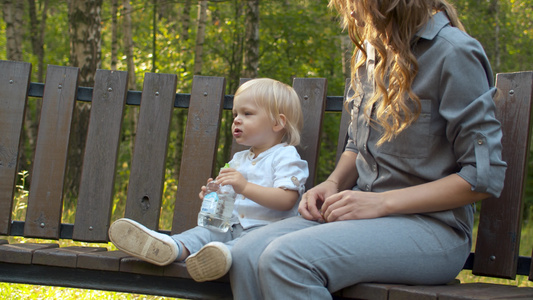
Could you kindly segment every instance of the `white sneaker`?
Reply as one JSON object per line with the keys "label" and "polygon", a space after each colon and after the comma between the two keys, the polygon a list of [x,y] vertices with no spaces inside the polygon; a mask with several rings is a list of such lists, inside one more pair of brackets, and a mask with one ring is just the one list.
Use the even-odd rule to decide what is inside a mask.
{"label": "white sneaker", "polygon": [[175,261],[179,254],[179,248],[176,242],[169,236],[149,229],[137,222],[127,218],[123,218],[112,223],[109,229],[109,237],[112,243],[120,250],[128,254],[148,262],[161,266],[167,265]]}
{"label": "white sneaker", "polygon": [[220,242],[211,242],[202,247],[199,251],[189,256],[185,261],[188,272],[195,281],[200,282],[208,281],[217,279],[225,275],[230,269],[232,262],[232,257],[230,251],[227,246]]}

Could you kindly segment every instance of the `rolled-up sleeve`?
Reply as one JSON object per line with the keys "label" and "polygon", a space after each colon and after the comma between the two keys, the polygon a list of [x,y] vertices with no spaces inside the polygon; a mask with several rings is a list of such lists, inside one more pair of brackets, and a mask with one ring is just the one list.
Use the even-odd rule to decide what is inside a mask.
{"label": "rolled-up sleeve", "polygon": [[488,61],[480,44],[472,39],[464,39],[465,44],[460,47],[452,47],[443,60],[440,86],[441,102],[439,108],[440,114],[447,120],[446,135],[452,146],[460,169],[457,174],[471,184],[473,191],[489,193],[497,198],[502,191],[505,176],[506,164],[502,159],[501,154],[502,149],[501,142],[502,135],[501,126],[495,116],[495,107],[493,97],[496,90],[493,86],[493,75]]}

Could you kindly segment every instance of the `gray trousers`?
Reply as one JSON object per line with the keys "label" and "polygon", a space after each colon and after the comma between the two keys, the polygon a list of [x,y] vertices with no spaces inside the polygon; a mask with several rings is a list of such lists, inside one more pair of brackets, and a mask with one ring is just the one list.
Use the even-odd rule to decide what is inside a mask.
{"label": "gray trousers", "polygon": [[471,249],[471,242],[467,234],[430,217],[421,215],[403,215],[375,219],[343,221],[321,224],[298,217],[294,217],[268,225],[252,232],[238,240],[232,249],[233,263],[230,274],[232,288],[235,299],[331,299],[330,293],[360,282],[400,283],[405,284],[443,284],[453,280],[461,270]]}
{"label": "gray trousers", "polygon": [[215,242],[215,241],[224,243],[230,250],[239,238],[256,229],[262,226],[257,226],[245,229],[239,224],[235,224],[226,232],[222,232],[206,228],[201,226],[197,226],[193,228],[176,235],[171,235],[172,239],[178,243],[182,243],[189,251],[192,254],[197,252],[205,245],[210,242]]}

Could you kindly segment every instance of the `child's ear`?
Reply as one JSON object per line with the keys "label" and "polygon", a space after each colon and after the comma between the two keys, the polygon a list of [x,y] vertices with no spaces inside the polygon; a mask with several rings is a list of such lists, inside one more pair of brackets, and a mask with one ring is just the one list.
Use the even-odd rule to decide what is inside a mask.
{"label": "child's ear", "polygon": [[279,121],[274,125],[273,130],[276,132],[278,132],[284,129],[286,124],[286,116],[284,114],[280,114],[279,117]]}

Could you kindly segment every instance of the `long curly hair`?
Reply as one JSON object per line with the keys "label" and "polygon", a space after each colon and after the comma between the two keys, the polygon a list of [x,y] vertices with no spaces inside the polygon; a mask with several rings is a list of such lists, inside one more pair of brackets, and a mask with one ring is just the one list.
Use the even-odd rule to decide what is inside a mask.
{"label": "long curly hair", "polygon": [[[420,112],[420,99],[412,90],[412,83],[418,72],[418,64],[412,50],[413,46],[416,42],[415,33],[428,23],[434,14],[439,11],[444,11],[450,20],[451,25],[464,31],[464,27],[459,20],[455,9],[447,0],[330,0],[329,6],[335,8],[340,15],[343,28],[348,31],[350,38],[356,47],[351,60],[351,86],[356,87],[361,84],[357,77],[357,70],[364,65],[367,57],[365,41],[376,49],[376,61],[374,77],[376,91],[367,104],[367,108],[375,105],[375,120],[368,116],[370,123],[376,123],[383,128],[383,134],[377,145],[391,140],[418,119]],[[357,51],[362,53],[357,60]]]}

